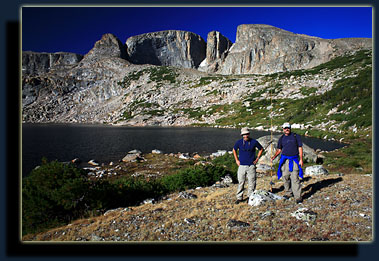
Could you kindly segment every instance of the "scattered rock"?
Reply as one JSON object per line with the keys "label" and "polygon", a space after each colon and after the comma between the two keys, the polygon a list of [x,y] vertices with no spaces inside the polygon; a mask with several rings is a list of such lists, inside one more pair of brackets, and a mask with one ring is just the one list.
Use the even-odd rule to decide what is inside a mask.
{"label": "scattered rock", "polygon": [[327,175],[328,173],[328,172],[324,167],[323,169],[322,165],[315,165],[313,166],[307,167],[305,170],[305,175],[311,175],[309,176],[316,175]]}
{"label": "scattered rock", "polygon": [[250,224],[245,222],[233,219],[232,219],[228,221],[226,226],[229,228],[240,228],[249,227],[250,225]]}
{"label": "scattered rock", "polygon": [[228,187],[233,184],[233,181],[231,176],[230,175],[226,175],[224,178],[220,178],[223,180],[221,180],[221,184],[222,184]]}
{"label": "scattered rock", "polygon": [[206,161],[199,161],[195,163],[194,166],[200,166],[200,165],[204,166],[209,165],[213,165],[212,162]]}
{"label": "scattered rock", "polygon": [[156,203],[156,200],[153,198],[149,198],[151,199],[147,199],[143,201],[143,204],[152,204]]}
{"label": "scattered rock", "polygon": [[217,181],[215,184],[211,185],[216,188],[222,188],[229,187],[232,183],[233,185],[233,181],[231,176],[229,175],[224,176],[226,177],[221,178],[221,181]]}
{"label": "scattered rock", "polygon": [[153,152],[151,153],[156,154],[162,154],[163,152],[157,149],[155,149],[151,151]]}
{"label": "scattered rock", "polygon": [[95,160],[93,159],[89,161],[88,164],[92,165],[93,166],[99,166],[99,163]]}
{"label": "scattered rock", "polygon": [[189,153],[180,153],[179,156],[180,159],[190,159]]}
{"label": "scattered rock", "polygon": [[311,238],[310,241],[329,241],[329,239],[325,237],[313,237],[315,238]]}
{"label": "scattered rock", "polygon": [[131,150],[133,151],[129,151],[127,155],[121,160],[124,162],[128,162],[126,163],[140,161],[146,160],[141,156],[142,152],[138,150]]}
{"label": "scattered rock", "polygon": [[93,234],[91,237],[90,241],[104,241],[104,238],[98,236]]}
{"label": "scattered rock", "polygon": [[225,150],[218,150],[218,151],[211,154],[211,157],[219,157],[224,155],[228,152]]}
{"label": "scattered rock", "polygon": [[139,150],[135,149],[130,151],[129,150],[128,154],[140,154],[141,156],[142,152]]}
{"label": "scattered rock", "polygon": [[316,219],[317,215],[318,214],[314,212],[309,210],[306,208],[301,208],[295,211],[295,212],[290,215],[297,218],[296,219],[305,221],[306,222],[314,222]]}
{"label": "scattered rock", "polygon": [[178,197],[188,199],[196,199],[197,197],[197,196],[191,193],[184,191],[183,191],[179,193]]}
{"label": "scattered rock", "polygon": [[202,157],[198,154],[196,154],[192,157],[195,159],[200,159]]}
{"label": "scattered rock", "polygon": [[81,162],[82,161],[78,158],[75,158],[70,161],[75,164],[80,164]]}
{"label": "scattered rock", "polygon": [[251,194],[249,198],[248,205],[253,206],[258,206],[265,202],[279,200],[284,199],[283,197],[279,196],[267,191],[261,190],[256,190]]}
{"label": "scattered rock", "polygon": [[271,211],[268,211],[264,212],[264,213],[260,215],[261,219],[263,219],[267,217],[274,216],[275,214],[275,213]]}
{"label": "scattered rock", "polygon": [[196,223],[193,219],[187,218],[185,218],[184,221],[188,224],[192,225]]}

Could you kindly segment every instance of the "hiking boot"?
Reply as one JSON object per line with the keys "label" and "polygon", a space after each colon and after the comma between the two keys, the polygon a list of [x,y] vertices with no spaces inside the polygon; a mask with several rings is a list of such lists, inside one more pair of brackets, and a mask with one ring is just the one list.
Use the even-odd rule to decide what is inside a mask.
{"label": "hiking boot", "polygon": [[238,204],[244,201],[241,199],[239,199],[235,201],[235,204]]}
{"label": "hiking boot", "polygon": [[298,198],[297,200],[296,198],[296,204],[299,204],[303,202],[302,198]]}

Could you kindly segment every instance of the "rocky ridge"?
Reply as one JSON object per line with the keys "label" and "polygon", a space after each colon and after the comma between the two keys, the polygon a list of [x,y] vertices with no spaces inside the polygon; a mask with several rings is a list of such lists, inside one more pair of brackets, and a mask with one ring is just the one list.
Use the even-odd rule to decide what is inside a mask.
{"label": "rocky ridge", "polygon": [[337,39],[339,40],[325,39],[297,34],[268,25],[243,24],[238,27],[236,41],[229,50],[224,62],[220,67],[219,72],[223,74],[244,74],[248,73],[257,74],[268,74],[277,72],[304,69],[308,69],[326,62],[349,51],[372,47],[372,39]]}
{"label": "rocky ridge", "polygon": [[[299,47],[291,49],[303,58],[305,53],[315,56],[316,46],[325,46],[316,42],[327,43],[329,55],[323,55],[324,59],[362,48],[370,48],[371,39],[351,39],[325,40],[313,37],[296,35],[274,27],[255,25],[240,25],[238,29],[237,42],[228,49],[231,42],[216,31],[208,35],[207,52],[201,39],[193,33],[180,31],[166,31],[131,37],[124,46],[116,36],[109,34],[103,36],[89,53],[82,58],[73,54],[65,56],[71,58],[57,60],[65,66],[56,66],[51,62],[45,62],[44,65],[36,66],[37,60],[49,56],[44,54],[39,58],[39,54],[24,52],[22,84],[23,94],[23,122],[107,123],[111,124],[141,126],[149,125],[172,126],[187,126],[195,124],[202,124],[219,127],[218,121],[226,117],[231,117],[242,108],[252,115],[257,111],[251,107],[253,103],[269,99],[272,91],[275,99],[300,99],[313,95],[319,95],[332,89],[334,82],[345,77],[353,77],[363,68],[356,68],[347,72],[347,68],[340,68],[329,70],[323,70],[316,74],[293,75],[287,78],[277,78],[261,74],[244,74],[253,70],[244,70],[236,71],[229,60],[245,56],[241,48],[258,50],[260,64],[238,67],[242,68],[260,68],[260,73],[266,73],[270,70],[261,66],[271,66],[275,72],[280,70],[281,65],[272,66],[276,57],[284,57],[285,50],[279,45],[282,41]],[[140,45],[147,41],[162,59],[161,64],[171,65],[172,57],[168,54],[172,51],[175,57],[186,57],[187,60],[176,59],[180,64],[174,65],[180,67],[160,66],[144,64],[138,65],[130,62],[131,57],[138,57]],[[223,70],[228,74],[209,74],[205,66],[200,66],[201,71],[196,69],[183,67],[196,67],[203,58],[196,60],[192,51],[194,45],[193,40],[204,47],[204,59],[214,62],[212,71]],[[306,126],[338,129],[338,125],[330,121],[329,124],[311,123]],[[286,70],[304,68],[297,62],[286,66]],[[255,128],[268,128],[266,122],[256,122]],[[273,112],[273,117],[280,117],[282,108]],[[261,37],[260,43],[253,42],[254,37]],[[269,105],[259,108],[268,112]],[[286,59],[280,58],[287,65]]]}

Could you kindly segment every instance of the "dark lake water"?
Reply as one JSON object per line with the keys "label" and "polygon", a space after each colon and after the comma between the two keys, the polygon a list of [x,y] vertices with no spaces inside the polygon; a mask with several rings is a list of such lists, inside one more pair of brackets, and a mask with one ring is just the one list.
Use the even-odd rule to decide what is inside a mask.
{"label": "dark lake water", "polygon": [[[97,125],[35,124],[22,124],[22,166],[23,176],[27,175],[33,168],[41,163],[42,156],[50,160],[69,161],[75,158],[80,158],[84,163],[94,158],[101,163],[117,162],[123,158],[129,150],[138,149],[144,153],[148,153],[157,148],[165,153],[191,152],[190,153],[196,152],[201,155],[208,154],[221,150],[232,150],[234,144],[240,137],[240,129],[227,129],[180,127],[133,127]],[[313,138],[302,137],[304,143],[313,148],[328,151],[342,147],[343,144],[336,142],[331,142]],[[266,135],[270,135],[270,132],[260,131],[253,131],[250,135],[254,138],[258,138]]]}

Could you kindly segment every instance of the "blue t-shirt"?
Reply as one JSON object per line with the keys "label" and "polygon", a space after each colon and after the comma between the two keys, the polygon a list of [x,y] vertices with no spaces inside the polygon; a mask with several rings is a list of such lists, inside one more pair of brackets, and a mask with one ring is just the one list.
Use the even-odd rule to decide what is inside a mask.
{"label": "blue t-shirt", "polygon": [[242,138],[235,143],[234,148],[235,151],[239,150],[239,157],[240,165],[253,165],[253,162],[256,158],[256,147],[259,150],[263,148],[260,143],[256,140],[255,139],[251,139],[248,141],[244,141],[243,138]]}
{"label": "blue t-shirt", "polygon": [[278,143],[277,148],[282,150],[282,155],[289,156],[294,156],[299,155],[299,152],[298,147],[302,147],[302,141],[300,135],[296,134],[295,136],[294,133],[290,133],[290,135],[286,136],[287,135],[282,135],[279,139]]}

